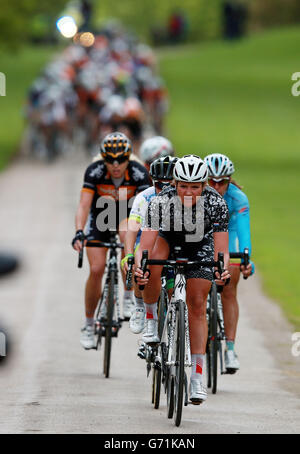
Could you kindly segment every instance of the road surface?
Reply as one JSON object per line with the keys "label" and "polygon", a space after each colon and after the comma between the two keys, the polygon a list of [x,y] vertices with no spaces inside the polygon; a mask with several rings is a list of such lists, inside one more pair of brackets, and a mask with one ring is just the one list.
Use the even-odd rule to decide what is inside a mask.
{"label": "road surface", "polygon": [[0,369],[0,392],[1,398],[0,433],[59,433],[139,434],[266,433],[296,433],[300,431],[300,356],[294,357],[291,352],[292,345],[291,336],[293,330],[284,319],[278,307],[262,294],[259,276],[241,282],[239,295],[240,313],[237,348],[242,368],[235,376],[220,376],[217,396],[209,393],[207,402],[200,406],[184,407],[181,427],[176,428],[172,420],[167,420],[164,394],[160,410],[154,410],[150,401],[151,380],[146,377],[145,363],[136,356],[139,337],[130,333],[128,323],[124,323],[118,338],[113,343],[111,378],[105,379],[102,374],[102,357],[100,352],[83,350],[79,343],[80,329],[83,323],[83,292],[87,268],[77,269],[77,255],[69,245],[74,232],[74,218],[84,171],[90,161],[81,154],[64,158],[49,166],[20,157],[0,177],[1,237],[0,248],[16,253],[21,259],[22,265],[18,272],[0,279],[0,325],[5,325],[12,347],[8,360]]}

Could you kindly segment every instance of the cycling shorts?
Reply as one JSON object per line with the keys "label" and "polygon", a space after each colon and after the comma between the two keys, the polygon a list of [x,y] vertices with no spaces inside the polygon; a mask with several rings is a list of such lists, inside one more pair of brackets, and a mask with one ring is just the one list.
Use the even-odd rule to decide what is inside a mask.
{"label": "cycling shorts", "polygon": [[[192,261],[214,261],[213,249],[207,248],[209,250],[201,250],[201,256],[199,256],[199,251],[197,247],[197,243],[193,243],[193,248],[189,247],[185,244],[181,247],[181,256],[187,258]],[[197,278],[205,279],[211,281],[213,280],[213,272],[212,268],[207,267],[203,267],[200,265],[192,265],[187,267],[185,275],[186,279]],[[163,232],[159,231],[159,236],[165,240],[168,244],[170,249],[171,254],[175,246],[178,246],[178,244],[173,244],[167,236],[165,236]]]}

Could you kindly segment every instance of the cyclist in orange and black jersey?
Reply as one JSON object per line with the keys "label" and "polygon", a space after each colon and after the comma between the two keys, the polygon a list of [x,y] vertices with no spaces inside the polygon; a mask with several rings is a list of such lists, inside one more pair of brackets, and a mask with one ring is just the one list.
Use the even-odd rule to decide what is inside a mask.
{"label": "cyclist in orange and black jersey", "polygon": [[[132,147],[130,141],[124,134],[116,132],[105,137],[101,145],[101,154],[103,159],[92,163],[86,170],[79,204],[76,216],[76,234],[72,243],[75,250],[79,251],[82,247],[81,241],[84,236],[83,231],[87,222],[86,238],[89,241],[109,241],[109,230],[117,230],[121,241],[124,242],[127,229],[127,221],[134,195],[152,185],[147,171],[141,164],[129,160]],[[90,273],[87,281],[85,295],[86,324],[82,331],[81,344],[86,349],[94,348],[94,315],[101,292],[101,284],[106,262],[107,248],[86,248],[90,267]],[[123,312],[124,317],[129,319],[133,305],[133,292],[124,291]]]}

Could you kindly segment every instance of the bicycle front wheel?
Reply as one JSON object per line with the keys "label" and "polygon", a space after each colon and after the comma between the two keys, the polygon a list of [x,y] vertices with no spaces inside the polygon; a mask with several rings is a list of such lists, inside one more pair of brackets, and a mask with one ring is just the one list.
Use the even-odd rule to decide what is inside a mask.
{"label": "bicycle front wheel", "polygon": [[177,312],[176,323],[175,346],[176,357],[175,358],[175,401],[174,416],[175,424],[178,428],[181,422],[184,393],[185,375],[184,376],[185,365],[185,327],[184,306],[184,302],[178,300],[176,314]]}
{"label": "bicycle front wheel", "polygon": [[[160,363],[156,362],[153,364],[152,387],[152,403],[154,404],[154,408],[157,409],[159,408],[160,400],[161,387],[162,375],[162,360],[163,362],[162,354],[162,350],[160,346],[158,349],[158,355],[160,358]],[[162,338],[162,336],[165,319],[165,315],[167,310],[167,306],[168,296],[166,290],[162,288],[159,301],[158,314],[158,334],[160,341]]]}
{"label": "bicycle front wheel", "polygon": [[115,271],[110,271],[110,278],[108,295],[107,304],[107,319],[105,333],[104,361],[103,368],[103,372],[106,378],[109,378],[110,366],[111,353],[112,333],[112,327],[114,307],[114,296],[115,275]]}
{"label": "bicycle front wheel", "polygon": [[212,393],[215,394],[217,390],[217,384],[218,362],[218,333],[217,326],[218,328],[217,315],[217,306],[218,302],[217,295],[217,288],[215,283],[213,282],[211,290],[211,294],[210,319],[210,332],[211,336],[210,341],[210,352],[209,350],[210,358],[211,369],[212,387]]}

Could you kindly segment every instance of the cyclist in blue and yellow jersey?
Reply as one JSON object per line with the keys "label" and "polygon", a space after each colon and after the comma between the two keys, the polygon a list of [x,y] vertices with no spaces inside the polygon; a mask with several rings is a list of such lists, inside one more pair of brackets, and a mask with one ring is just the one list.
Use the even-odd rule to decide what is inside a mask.
{"label": "cyclist in blue and yellow jersey", "polygon": [[[237,184],[231,177],[235,170],[233,164],[229,158],[225,155],[216,153],[204,157],[209,170],[209,185],[215,189],[219,194],[223,196],[227,204],[229,211],[229,252],[243,252],[244,248],[248,248],[251,257],[251,245],[250,226],[249,205],[248,198]],[[254,273],[254,265],[251,261],[247,268],[242,264],[235,263],[231,259],[230,266],[231,281],[228,286],[223,288],[222,295],[226,341],[225,362],[225,366],[228,373],[235,373],[240,367],[238,359],[234,349],[238,322],[239,312],[237,297],[237,287],[239,280],[241,271],[244,276],[247,277]]]}
{"label": "cyclist in blue and yellow jersey", "polygon": [[[80,200],[76,215],[76,234],[72,242],[74,249],[78,251],[82,248],[81,241],[85,238],[89,241],[99,241],[108,242],[111,230],[118,230],[120,241],[124,243],[127,230],[127,219],[129,215],[131,205],[136,194],[151,186],[151,181],[148,173],[144,166],[135,161],[129,160],[132,149],[130,140],[123,133],[115,132],[106,136],[101,144],[101,159],[94,162],[86,169]],[[94,347],[94,313],[101,294],[101,284],[106,262],[107,248],[86,248],[90,267],[90,273],[86,284],[85,295],[86,324],[82,331],[81,344],[86,350]],[[129,319],[133,308],[133,291],[124,291],[123,314],[125,319]],[[87,223],[85,237],[83,231]]]}
{"label": "cyclist in blue and yellow jersey", "polygon": [[[178,158],[170,156],[166,156],[157,159],[151,163],[150,172],[149,172],[153,182],[153,186],[139,193],[135,199],[131,210],[128,222],[128,229],[124,244],[125,248],[125,256],[122,261],[122,265],[127,271],[127,262],[129,257],[133,257],[135,252],[139,246],[141,234],[141,229],[144,224],[148,206],[153,197],[160,193],[163,188],[173,182],[173,172],[174,166]],[[142,297],[142,293],[136,284],[134,293],[136,302],[135,309],[130,319],[130,329],[135,334],[141,333],[144,327],[145,321],[145,309]],[[158,140],[156,145],[160,146],[160,140]]]}

